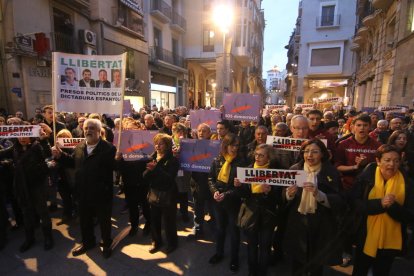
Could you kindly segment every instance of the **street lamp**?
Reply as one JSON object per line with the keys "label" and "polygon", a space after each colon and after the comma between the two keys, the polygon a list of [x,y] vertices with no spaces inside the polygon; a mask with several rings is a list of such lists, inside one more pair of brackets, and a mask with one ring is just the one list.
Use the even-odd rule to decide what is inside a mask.
{"label": "street lamp", "polygon": [[[231,6],[225,4],[221,4],[216,6],[213,10],[212,19],[215,25],[220,29],[223,34],[223,68],[222,83],[222,87],[221,96],[227,86],[227,79],[226,60],[226,48],[225,50],[226,35],[229,31],[233,21],[233,10]],[[222,98],[217,102],[221,104]]]}

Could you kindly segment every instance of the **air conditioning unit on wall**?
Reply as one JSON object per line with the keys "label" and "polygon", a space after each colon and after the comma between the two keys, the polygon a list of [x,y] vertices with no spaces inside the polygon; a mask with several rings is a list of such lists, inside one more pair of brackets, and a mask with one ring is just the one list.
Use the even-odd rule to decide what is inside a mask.
{"label": "air conditioning unit on wall", "polygon": [[84,53],[86,55],[98,55],[97,51],[95,47],[89,45],[85,45],[84,48],[83,54]]}
{"label": "air conditioning unit on wall", "polygon": [[83,30],[79,30],[79,39],[82,43],[94,46],[96,46],[96,33],[93,32],[89,30],[85,29]]}

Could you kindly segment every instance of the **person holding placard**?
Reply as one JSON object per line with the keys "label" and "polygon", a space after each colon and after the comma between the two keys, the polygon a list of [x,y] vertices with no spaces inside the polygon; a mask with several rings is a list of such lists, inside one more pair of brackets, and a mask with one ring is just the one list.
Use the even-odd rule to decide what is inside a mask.
{"label": "person holding placard", "polygon": [[94,218],[97,217],[100,226],[103,248],[102,253],[104,258],[108,258],[112,255],[111,222],[113,191],[113,173],[116,149],[112,144],[102,139],[101,135],[102,123],[97,119],[87,119],[84,123],[85,140],[76,146],[74,152],[70,155],[64,152],[57,146],[52,148],[53,155],[56,160],[64,166],[75,168],[75,174],[76,186],[79,197],[79,215],[82,240],[82,244],[72,251],[72,256],[78,256],[84,254],[96,245],[96,241],[94,233]]}
{"label": "person holding placard", "polygon": [[159,133],[154,138],[154,143],[155,151],[152,156],[153,160],[147,163],[146,169],[143,174],[144,180],[148,182],[149,188],[148,197],[151,213],[151,224],[152,246],[149,251],[152,254],[158,252],[162,246],[161,225],[161,221],[163,221],[167,242],[166,254],[171,254],[177,247],[178,243],[176,219],[177,186],[175,180],[179,167],[178,159],[173,156],[172,148],[173,144],[171,137],[163,133]]}
{"label": "person holding placard", "polygon": [[215,201],[214,207],[215,211],[216,225],[216,252],[209,260],[209,264],[216,264],[222,261],[224,253],[224,246],[227,228],[230,227],[231,252],[230,270],[237,273],[239,265],[240,230],[236,224],[236,219],[238,215],[241,203],[239,194],[234,185],[234,178],[236,177],[237,167],[242,167],[245,163],[244,159],[239,155],[240,141],[239,137],[231,133],[226,135],[222,141],[220,153],[218,157],[214,159],[210,170],[209,181],[210,190]]}
{"label": "person holding placard", "polygon": [[[252,216],[255,218],[243,227],[247,238],[248,259],[249,275],[266,275],[270,259],[271,254],[272,238],[276,224],[278,207],[282,202],[281,191],[283,190],[278,186],[272,186],[265,184],[243,184],[236,178],[234,181],[234,185],[239,188],[244,199],[243,206],[255,214]],[[272,145],[261,144],[256,147],[254,154],[255,162],[249,167],[258,168],[276,168],[270,164],[275,154]],[[244,218],[240,218],[239,214],[239,220]]]}
{"label": "person holding placard", "polygon": [[[213,199],[211,194],[209,190],[208,179],[209,174],[205,172],[197,172],[193,171],[191,175],[192,177],[191,187],[194,204],[194,222],[193,233],[188,237],[193,238],[198,238],[203,234],[205,210],[206,204],[210,207]],[[211,136],[211,130],[208,124],[203,123],[198,125],[197,130],[197,138],[200,140],[209,140]],[[214,220],[213,214],[210,214],[211,220]]]}
{"label": "person holding placard", "polygon": [[53,248],[54,244],[52,233],[52,225],[47,206],[47,183],[48,169],[45,160],[50,154],[50,146],[47,140],[48,136],[42,129],[41,131],[40,142],[31,137],[19,137],[12,147],[7,148],[0,150],[0,159],[5,158],[9,158],[13,160],[14,176],[13,184],[17,200],[22,211],[23,217],[23,221],[25,232],[25,239],[22,245],[20,246],[19,251],[23,253],[30,249],[35,244],[35,229],[40,217],[42,231],[44,236],[44,249],[49,250]]}
{"label": "person holding placard", "polygon": [[300,153],[303,160],[289,168],[295,170],[305,170],[307,177],[307,181],[303,183],[303,187],[293,186],[288,187],[285,192],[288,208],[288,212],[284,244],[284,248],[287,253],[292,259],[292,275],[323,275],[323,265],[336,265],[342,263],[341,253],[342,253],[339,231],[338,219],[341,218],[341,212],[346,205],[341,195],[341,184],[339,172],[330,164],[328,151],[325,145],[318,139],[311,139],[306,141],[302,144]]}
{"label": "person holding placard", "polygon": [[[178,202],[180,206],[179,210],[181,214],[183,222],[187,223],[189,221],[188,208],[188,193],[190,188],[191,172],[180,169],[175,180],[177,184],[178,192]],[[173,153],[175,157],[179,158],[180,150],[180,145],[181,139],[186,138],[188,134],[187,129],[185,125],[181,123],[173,123],[172,128],[173,149]]]}

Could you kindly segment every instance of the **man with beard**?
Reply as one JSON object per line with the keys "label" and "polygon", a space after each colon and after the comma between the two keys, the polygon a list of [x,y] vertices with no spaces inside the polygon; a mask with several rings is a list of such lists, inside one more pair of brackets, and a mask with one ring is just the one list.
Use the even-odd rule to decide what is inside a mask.
{"label": "man with beard", "polygon": [[79,195],[79,212],[82,240],[82,244],[72,251],[73,256],[77,256],[85,253],[96,245],[94,230],[94,217],[96,216],[100,225],[103,249],[102,253],[105,258],[109,258],[111,254],[111,223],[112,201],[112,180],[113,176],[114,160],[116,149],[112,144],[102,139],[100,135],[102,124],[98,119],[87,119],[84,123],[84,127],[85,141],[78,144],[72,155],[65,154],[60,148],[56,147],[52,148],[53,155],[62,165],[67,166],[75,167],[76,183]]}

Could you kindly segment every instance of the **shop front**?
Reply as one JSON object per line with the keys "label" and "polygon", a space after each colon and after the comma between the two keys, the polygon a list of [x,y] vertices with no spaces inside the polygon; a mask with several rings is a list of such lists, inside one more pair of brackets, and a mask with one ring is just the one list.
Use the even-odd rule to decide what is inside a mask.
{"label": "shop front", "polygon": [[175,109],[176,105],[176,100],[177,88],[172,86],[164,85],[157,84],[151,83],[151,106],[155,105],[159,108],[162,107],[164,108]]}

